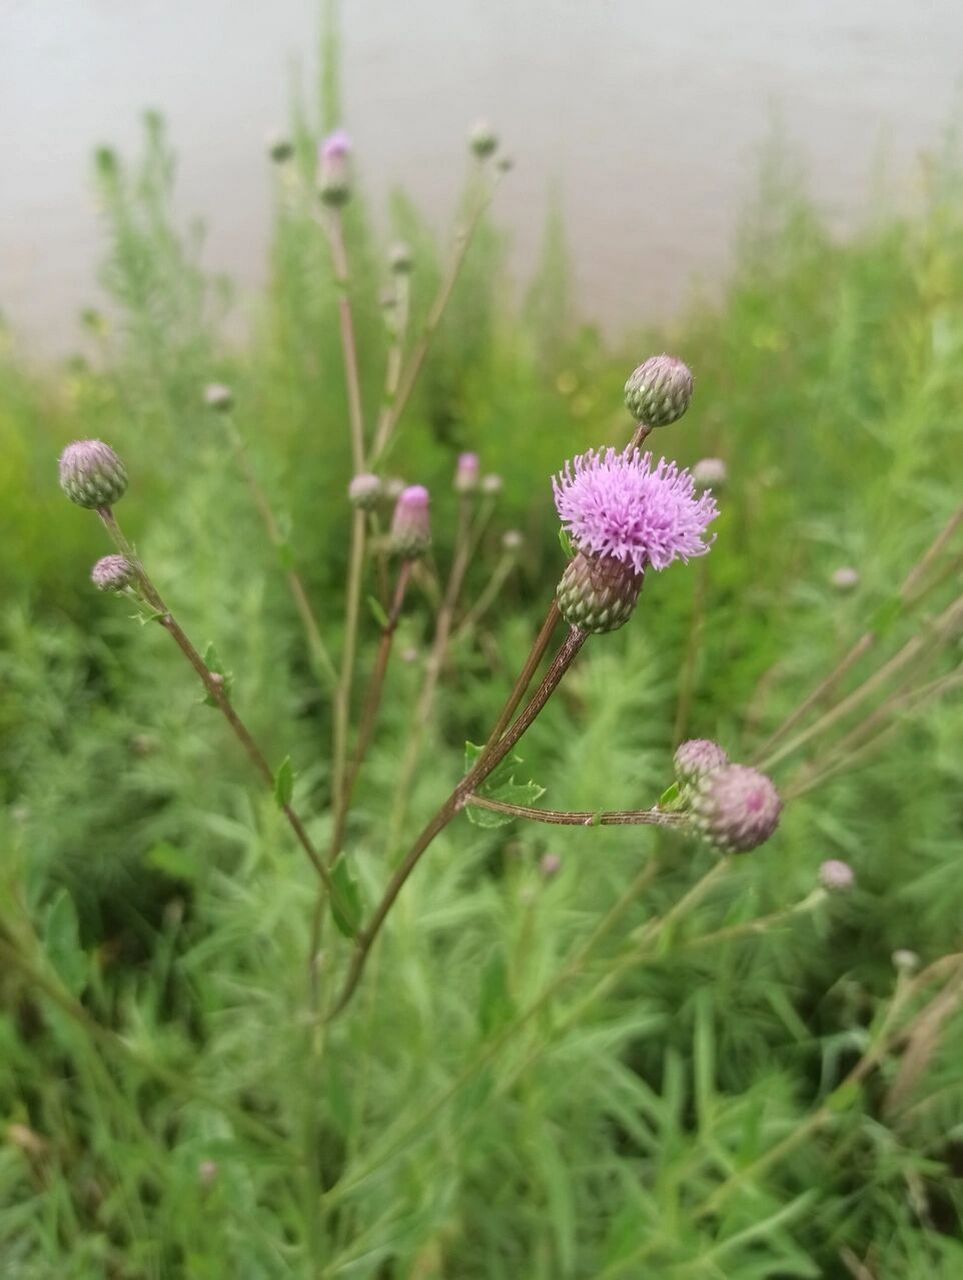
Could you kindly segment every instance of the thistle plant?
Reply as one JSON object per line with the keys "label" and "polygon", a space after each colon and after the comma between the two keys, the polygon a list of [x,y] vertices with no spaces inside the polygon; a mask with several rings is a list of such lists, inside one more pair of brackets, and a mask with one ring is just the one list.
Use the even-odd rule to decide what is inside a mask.
{"label": "thistle plant", "polygon": [[[285,1047],[304,1074],[307,1117],[258,1119],[253,1108],[203,1101],[271,1152],[296,1189],[311,1234],[327,1213],[341,1242],[330,1274],[352,1268],[351,1198],[419,1142],[438,1117],[457,1117],[451,1103],[500,1064],[490,1095],[494,1107],[524,1080],[534,1090],[554,1044],[661,965],[745,939],[748,948],[812,915],[820,924],[861,907],[853,867],[826,856],[796,900],[764,913],[743,889],[752,867],[780,866],[780,821],[796,800],[876,751],[909,709],[945,693],[958,675],[922,680],[922,667],[961,633],[963,609],[956,599],[853,686],[851,676],[889,632],[946,578],[957,514],[902,584],[897,608],[877,613],[842,661],[779,722],[763,698],[756,725],[728,714],[725,743],[694,734],[713,733],[697,694],[702,643],[717,602],[712,551],[729,536],[719,505],[738,510],[750,481],[738,465],[707,456],[690,471],[671,459],[693,396],[693,376],[681,358],[662,354],[641,362],[625,383],[632,430],[573,457],[561,440],[552,475],[489,472],[485,439],[468,418],[444,479],[419,474],[402,450],[417,389],[480,220],[502,174],[496,137],[487,126],[470,134],[470,191],[433,299],[422,299],[418,254],[399,242],[380,259],[392,293],[384,311],[382,380],[362,379],[355,323],[359,285],[342,219],[354,192],[352,144],[340,129],[322,142],[314,182],[296,178],[290,152],[271,154],[311,211],[310,229],[330,258],[344,383],[350,468],[335,479],[346,555],[344,590],[308,588],[275,505],[240,432],[246,392],[215,383],[194,393],[257,510],[304,629],[318,686],[305,701],[312,730],[322,723],[312,788],[297,788],[290,759],[272,765],[247,726],[245,680],[234,681],[215,652],[190,640],[113,512],[129,489],[125,462],[101,440],[70,444],[60,462],[65,495],[98,516],[116,548],[90,571],[94,587],[135,604],[139,619],[168,633],[279,808],[312,873],[304,1016],[291,1019]],[[345,1170],[320,1191],[316,1086],[328,1081],[331,1035],[340,1049],[370,1019],[375,1038],[392,1033],[378,1022],[376,947],[385,932],[395,960],[422,924],[410,878],[438,876],[469,847],[467,823],[480,831],[514,823],[585,830],[551,833],[552,847],[526,848],[531,903],[559,894],[580,860],[596,857],[595,827],[643,827],[631,875],[610,904],[578,906],[578,928],[527,981],[525,928],[518,941],[520,979],[510,991],[484,972],[505,1008],[425,1105],[386,1120],[366,1143],[348,1134]],[[623,799],[630,777],[603,779],[596,795],[575,770],[558,770],[551,809],[517,753],[535,721],[575,723],[589,736],[575,668],[587,658],[617,666],[626,628],[643,627],[660,662],[660,573],[684,582],[687,564],[693,580],[692,622],[676,671],[678,703],[660,738],[661,786]],[[692,1187],[687,1224],[717,1224],[721,1207],[745,1194],[755,1215],[758,1177],[833,1123],[846,1085],[856,1086],[894,1052],[933,983],[957,977],[899,952],[897,987],[839,1089],[772,1139],[763,1125],[761,1153],[735,1156],[722,1141]],[[509,619],[508,585],[521,574],[545,615],[518,670],[492,661],[484,676],[503,704],[447,783],[437,725],[458,720],[448,681],[485,651],[489,619]],[[499,528],[504,495],[520,485],[540,496],[540,523],[563,547],[551,579],[537,580],[532,546],[537,531]],[[130,1056],[133,1045],[99,1028],[89,1012],[37,976],[37,957],[0,935],[1,955],[109,1052]],[[655,1225],[649,1240],[596,1273],[636,1275],[662,1244]],[[230,1153],[193,1164],[204,1196],[228,1184]],[[818,584],[832,606],[856,611],[864,593],[824,572]],[[415,781],[437,791],[434,813],[409,831]],[[142,1055],[137,1068],[190,1098],[190,1088]],[[392,758],[394,797],[373,750],[381,738]],[[428,1255],[411,1270],[433,1275],[442,1263]],[[424,1002],[441,992],[447,977],[436,970]],[[699,1106],[712,1113],[704,1062]],[[517,853],[508,839],[497,850],[509,866]],[[136,458],[129,498],[138,501]],[[358,1018],[341,1033],[339,1016]],[[449,848],[432,848],[447,830]]]}

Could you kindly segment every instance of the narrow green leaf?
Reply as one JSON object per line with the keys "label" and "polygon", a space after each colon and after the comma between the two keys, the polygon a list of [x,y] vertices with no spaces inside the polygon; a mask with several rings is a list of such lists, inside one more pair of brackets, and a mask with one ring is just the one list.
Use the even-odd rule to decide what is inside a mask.
{"label": "narrow green leaf", "polygon": [[483,1034],[487,1035],[509,1021],[515,1012],[515,1006],[508,987],[507,972],[504,957],[500,954],[495,954],[482,971],[479,994],[478,1017],[479,1027]]}
{"label": "narrow green leaf", "polygon": [[375,620],[382,630],[387,630],[390,625],[390,621],[386,612],[378,599],[373,595],[368,595],[367,602],[370,610]]}
{"label": "narrow green leaf", "polygon": [[348,938],[354,938],[357,934],[361,924],[363,913],[360,889],[349,868],[347,859],[340,857],[332,871],[332,881],[335,891],[331,899],[331,911],[334,922],[339,931]]}
{"label": "narrow green leaf", "polygon": [[680,808],[683,803],[678,782],[673,782],[662,794],[659,799],[657,807],[664,811],[668,811]]}
{"label": "narrow green leaf", "polygon": [[290,758],[286,756],[276,772],[275,779],[274,795],[279,808],[284,808],[290,804],[293,795],[294,773]]}
{"label": "narrow green leaf", "polygon": [[167,842],[160,842],[148,851],[145,857],[146,863],[153,868],[174,879],[190,882],[197,880],[198,871],[197,862],[184,851]]}
{"label": "narrow green leaf", "polygon": [[567,559],[575,558],[576,550],[569,534],[564,527],[560,527],[558,535],[561,548]]}
{"label": "narrow green leaf", "polygon": [[44,948],[51,964],[66,988],[75,996],[80,994],[86,986],[89,974],[89,960],[80,943],[78,920],[74,903],[66,888],[61,888],[47,911],[43,934]]}

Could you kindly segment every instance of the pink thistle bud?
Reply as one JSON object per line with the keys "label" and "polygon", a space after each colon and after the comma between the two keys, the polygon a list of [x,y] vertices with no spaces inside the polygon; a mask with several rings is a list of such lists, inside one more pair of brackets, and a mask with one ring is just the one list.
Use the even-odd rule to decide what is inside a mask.
{"label": "pink thistle bud", "polygon": [[625,403],[637,421],[651,427],[668,425],[681,417],[687,410],[692,397],[693,381],[691,372],[681,360],[666,354],[649,358],[634,370],[625,384]]}
{"label": "pink thistle bud", "polygon": [[782,803],[777,791],[770,779],[756,770],[745,766],[728,764],[706,774],[693,786],[690,812],[695,826],[712,846],[721,853],[741,853],[750,851],[768,840],[778,826]]}
{"label": "pink thistle bud", "polygon": [[323,202],[332,206],[343,206],[351,196],[350,171],[350,156],[352,149],[350,138],[343,130],[338,130],[323,140],[319,148],[317,185],[319,194]]}
{"label": "pink thistle bud", "polygon": [[846,594],[854,590],[860,584],[860,574],[854,567],[844,566],[834,570],[830,580],[832,587],[841,594]]}
{"label": "pink thistle bud", "polygon": [[485,159],[494,153],[498,144],[498,137],[488,122],[480,119],[473,127],[469,136],[469,143],[471,151],[480,159]]}
{"label": "pink thistle bud", "polygon": [[844,861],[836,859],[830,859],[823,862],[819,869],[819,881],[823,888],[831,892],[845,892],[852,889],[855,884],[855,875],[850,865]]}
{"label": "pink thistle bud", "polygon": [[233,408],[234,398],[231,389],[226,385],[218,383],[212,383],[205,387],[203,399],[206,407],[219,412],[228,412]]}
{"label": "pink thistle bud", "polygon": [[377,475],[369,473],[362,473],[353,477],[348,486],[348,493],[349,499],[353,506],[369,511],[375,507],[382,493],[382,481]]}
{"label": "pink thistle bud", "polygon": [[710,488],[717,491],[725,486],[728,476],[726,463],[722,459],[709,457],[699,460],[692,468],[692,474],[696,487],[700,489]]}
{"label": "pink thistle bud", "polygon": [[130,561],[124,555],[114,554],[102,558],[96,562],[91,571],[91,579],[97,590],[121,592],[136,581],[136,573]]}
{"label": "pink thistle bud", "polygon": [[61,456],[59,464],[60,485],[71,501],[88,509],[108,508],[122,497],[127,487],[127,473],[122,461],[110,446],[99,440],[83,440],[68,445]]}
{"label": "pink thistle bud", "polygon": [[493,473],[489,473],[483,477],[481,484],[482,493],[494,497],[501,493],[503,486],[503,480],[500,475]]}
{"label": "pink thistle bud", "polygon": [[677,779],[681,785],[690,785],[696,783],[704,776],[714,770],[729,764],[728,754],[716,743],[705,739],[696,739],[683,742],[677,749],[674,756],[674,766]]}
{"label": "pink thistle bud", "polygon": [[429,507],[430,497],[428,490],[422,486],[416,485],[404,489],[398,499],[394,511],[389,541],[391,551],[407,559],[413,559],[422,555],[429,549],[431,541]]}
{"label": "pink thistle bud", "polygon": [[459,455],[453,486],[457,493],[472,493],[478,488],[480,473],[480,460],[476,453],[466,452]]}
{"label": "pink thistle bud", "polygon": [[539,863],[539,869],[540,873],[544,879],[550,879],[557,875],[561,868],[562,864],[562,859],[557,853],[547,852],[542,857]]}

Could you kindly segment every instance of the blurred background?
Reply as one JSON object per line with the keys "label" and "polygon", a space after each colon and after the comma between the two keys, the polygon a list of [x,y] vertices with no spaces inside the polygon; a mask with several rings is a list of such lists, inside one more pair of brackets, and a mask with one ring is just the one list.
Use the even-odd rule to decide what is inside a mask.
{"label": "blurred background", "polygon": [[[668,8],[634,0],[485,0],[360,1],[344,5],[342,23],[344,115],[364,159],[365,185],[377,204],[398,184],[443,228],[457,197],[463,167],[456,123],[489,117],[517,161],[517,172],[500,199],[498,221],[510,234],[512,274],[522,282],[532,275],[548,201],[556,197],[564,208],[579,305],[610,330],[673,316],[697,283],[714,293],[731,268],[738,216],[756,187],[762,144],[776,135],[791,145],[811,193],[834,232],[850,230],[875,214],[880,200],[904,209],[917,201],[919,154],[938,149],[959,103],[963,18],[955,1],[819,0],[774,5],[764,0],[686,0]],[[63,354],[74,338],[77,309],[96,302],[95,266],[102,243],[91,186],[88,155],[96,143],[128,148],[136,141],[140,111],[155,108],[166,117],[178,154],[177,209],[208,224],[206,263],[247,287],[263,285],[271,203],[262,157],[266,133],[287,127],[292,89],[310,95],[316,79],[319,47],[316,0],[278,0],[270,5],[230,0],[82,0],[8,0],[4,7],[0,112],[8,124],[0,229],[0,305],[37,356]]]}

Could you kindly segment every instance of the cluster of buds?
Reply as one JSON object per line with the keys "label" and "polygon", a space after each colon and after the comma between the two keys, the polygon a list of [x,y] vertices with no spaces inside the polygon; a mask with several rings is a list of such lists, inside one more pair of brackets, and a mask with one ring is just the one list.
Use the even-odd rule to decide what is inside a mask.
{"label": "cluster of buds", "polygon": [[748,852],[768,840],[777,828],[783,804],[772,781],[758,770],[730,762],[727,754],[718,744],[706,739],[694,739],[681,744],[673,757],[681,798],[695,827],[715,850],[723,854]]}

